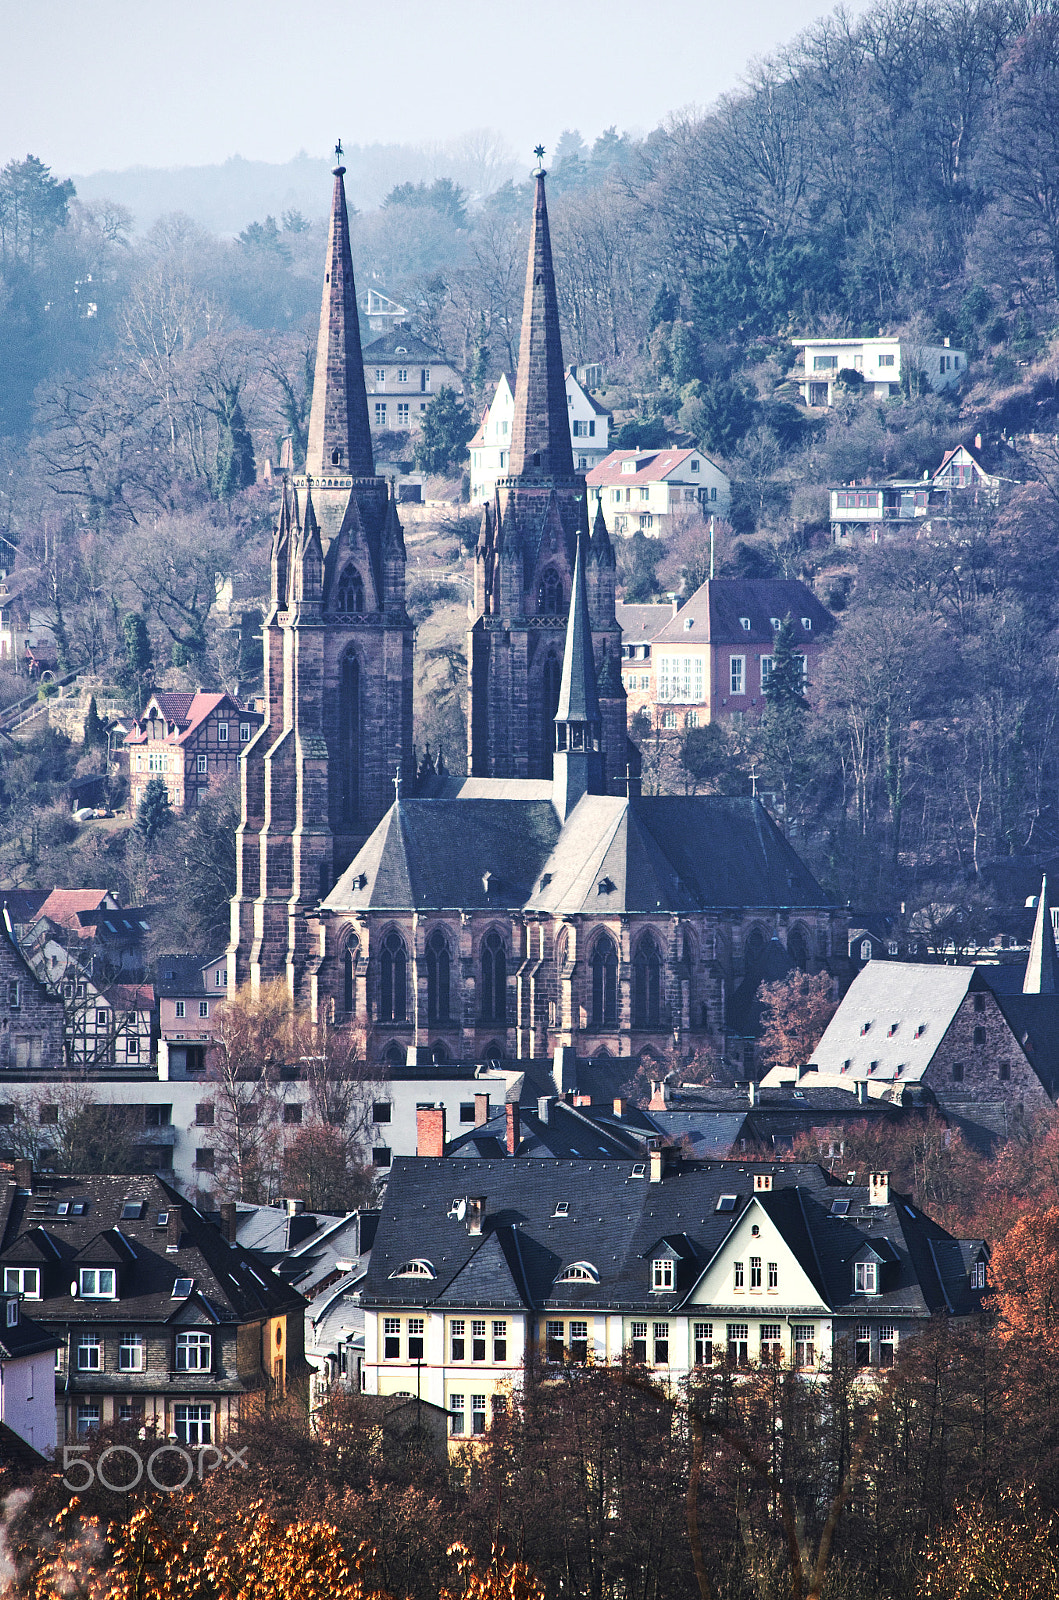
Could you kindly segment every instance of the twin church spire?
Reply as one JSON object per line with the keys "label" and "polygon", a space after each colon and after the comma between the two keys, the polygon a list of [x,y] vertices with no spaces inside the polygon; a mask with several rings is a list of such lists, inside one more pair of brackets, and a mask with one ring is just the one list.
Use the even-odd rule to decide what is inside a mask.
{"label": "twin church spire", "polygon": [[344,185],[345,168],[339,164],[333,171],[334,181],[305,470],[314,478],[335,472],[356,478],[371,478],[375,474]]}

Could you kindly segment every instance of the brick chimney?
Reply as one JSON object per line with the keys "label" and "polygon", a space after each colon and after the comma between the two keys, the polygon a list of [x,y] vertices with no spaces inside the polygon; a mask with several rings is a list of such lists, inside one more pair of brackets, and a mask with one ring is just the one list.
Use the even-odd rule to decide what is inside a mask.
{"label": "brick chimney", "polygon": [[446,1109],[442,1106],[421,1106],[417,1108],[416,1118],[417,1124],[417,1157],[441,1157],[445,1155],[446,1132]]}
{"label": "brick chimney", "polygon": [[474,1097],[475,1119],[475,1126],[480,1127],[486,1124],[489,1119],[490,1111],[490,1097],[488,1093],[476,1093]]}
{"label": "brick chimney", "polygon": [[521,1141],[520,1110],[518,1103],[510,1100],[506,1105],[506,1148],[509,1155],[515,1154]]}
{"label": "brick chimney", "polygon": [[20,1190],[32,1193],[34,1172],[32,1159],[26,1158],[17,1158],[14,1163],[14,1170],[13,1175],[16,1186]]}
{"label": "brick chimney", "polygon": [[654,1147],[650,1149],[649,1160],[649,1180],[653,1185],[662,1181],[667,1162],[667,1153],[665,1149],[660,1147]]}
{"label": "brick chimney", "polygon": [[551,1097],[540,1097],[538,1100],[538,1117],[541,1123],[548,1125],[550,1118]]}
{"label": "brick chimney", "polygon": [[590,1094],[575,1092],[572,1103],[576,1107],[591,1107],[592,1103],[592,1098]]}
{"label": "brick chimney", "polygon": [[667,1110],[669,1105],[667,1084],[662,1080],[651,1080],[651,1097],[648,1110]]}
{"label": "brick chimney", "polygon": [[883,1207],[890,1204],[889,1190],[889,1171],[882,1171],[869,1173],[869,1205]]}
{"label": "brick chimney", "polygon": [[613,1103],[613,1114],[615,1118],[621,1119],[624,1115],[624,1100],[621,1098],[614,1098]]}
{"label": "brick chimney", "polygon": [[166,1249],[167,1253],[174,1253],[179,1250],[184,1231],[182,1211],[178,1205],[169,1209],[167,1218]]}
{"label": "brick chimney", "polygon": [[235,1244],[237,1239],[237,1206],[233,1200],[222,1204],[220,1208],[220,1227],[222,1235],[228,1244]]}

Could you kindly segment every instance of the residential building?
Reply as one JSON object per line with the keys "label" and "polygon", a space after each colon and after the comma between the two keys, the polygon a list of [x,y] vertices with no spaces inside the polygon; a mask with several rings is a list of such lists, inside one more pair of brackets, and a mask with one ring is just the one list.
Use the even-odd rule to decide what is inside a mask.
{"label": "residential building", "polygon": [[876,485],[850,484],[830,488],[831,537],[838,544],[859,533],[876,541],[885,534],[927,533],[958,524],[979,513],[995,508],[999,500],[1002,479],[987,472],[965,446],[949,449],[932,477],[925,474],[922,480],[887,480]]}
{"label": "residential building", "polygon": [[369,288],[364,298],[363,311],[369,330],[377,335],[389,332],[398,324],[405,322],[409,315],[408,309],[377,289]]}
{"label": "residential building", "polygon": [[261,727],[264,719],[260,712],[244,707],[228,693],[154,691],[125,739],[122,754],[127,763],[131,811],[137,810],[148,782],[160,777],[165,783],[171,806],[179,810],[194,808],[213,780],[224,780],[236,773],[241,752]]}
{"label": "residential building", "polygon": [[6,573],[0,574],[0,660],[17,674],[27,670],[26,653],[33,629],[29,596],[38,575],[34,570],[10,576]]}
{"label": "residential building", "polygon": [[[470,501],[475,504],[491,502],[498,481],[507,474],[515,404],[512,379],[505,373],[498,380],[491,401],[469,446],[471,469]],[[610,452],[609,433],[613,418],[577,374],[577,369],[570,368],[564,375],[574,469],[578,472],[586,472],[597,466]]]}
{"label": "residential building", "polygon": [[679,611],[679,601],[675,598],[664,604],[618,603],[615,608],[617,618],[622,629],[622,679],[630,722],[641,710],[647,712],[654,726],[655,722],[655,690],[652,657],[653,641]]}
{"label": "residential building", "polygon": [[634,1362],[674,1387],[697,1370],[777,1362],[812,1376],[826,1370],[841,1345],[866,1376],[894,1365],[900,1347],[939,1317],[969,1318],[978,1312],[987,1283],[987,1253],[982,1240],[955,1240],[906,1197],[892,1193],[885,1171],[848,1184],[811,1165],[682,1161],[657,1148],[641,1159],[400,1161],[391,1175],[361,1295],[365,1321],[364,1386],[373,1395],[416,1394],[449,1412],[451,1443],[481,1436],[521,1382],[525,1367]]}
{"label": "residential building", "polygon": [[883,399],[898,395],[906,385],[921,383],[934,392],[942,392],[958,385],[967,371],[967,353],[951,347],[948,337],[940,344],[924,344],[893,335],[869,338],[827,338],[794,340],[794,348],[803,351],[803,372],[798,384],[803,398],[809,406],[831,406],[834,402],[835,386],[843,372],[858,374],[864,393]]}
{"label": "residential building", "polygon": [[[637,709],[646,710],[654,727],[674,731],[723,719],[741,721],[745,716],[759,717],[763,711],[776,634],[782,622],[789,619],[803,660],[806,687],[811,688],[815,666],[834,633],[834,618],[805,584],[797,580],[708,579],[679,609],[656,607],[622,607],[623,682],[637,681]],[[645,645],[643,634],[653,629],[653,635]],[[654,614],[667,611],[664,621]]]}
{"label": "residential building", "polygon": [[22,1298],[23,1271],[9,1268],[11,1287],[0,1294],[0,1455],[8,1462],[12,1456],[8,1446],[11,1433],[28,1445],[38,1458],[34,1465],[39,1465],[54,1453],[57,1441],[54,1373],[60,1340],[23,1311],[25,1302]]}
{"label": "residential building", "polygon": [[157,985],[159,1012],[158,1076],[162,1079],[202,1076],[205,1072],[207,1052],[219,1019],[219,1013],[228,992],[228,965],[226,952],[210,957],[162,954],[157,963]]}
{"label": "residential building", "polygon": [[591,506],[602,508],[615,534],[630,535],[638,531],[652,537],[664,537],[674,520],[684,515],[727,517],[730,510],[730,479],[714,462],[697,449],[637,450],[612,451],[600,464],[589,471],[586,477]]}
{"label": "residential building", "polygon": [[216,1443],[237,1426],[244,1407],[305,1377],[302,1297],[266,1266],[224,1234],[159,1176],[40,1175],[28,1161],[18,1161],[0,1192],[0,1264],[7,1293],[17,1288],[38,1322],[60,1341],[52,1378],[59,1446],[113,1423],[126,1422],[162,1439],[174,1434],[185,1447]]}
{"label": "residential building", "polygon": [[64,1066],[64,1005],[51,986],[41,980],[20,947],[5,904],[3,925],[0,929],[0,1071],[54,1071]]}
{"label": "residential building", "polygon": [[431,399],[444,386],[463,396],[463,381],[456,369],[437,351],[413,333],[407,323],[399,323],[365,346],[363,351],[364,377],[368,398],[370,424],[374,434],[385,430],[410,431],[418,430]]}
{"label": "residential building", "polygon": [[766,1088],[795,1080],[799,1088],[836,1087],[874,1097],[900,1099],[908,1086],[927,1091],[950,1124],[961,1128],[976,1145],[1003,1138],[1042,1111],[1050,1109],[1059,1094],[1059,1051],[1055,1043],[1059,1009],[1057,993],[996,994],[982,968],[873,959],[858,973],[806,1065],[794,1072],[775,1067],[761,1080]]}

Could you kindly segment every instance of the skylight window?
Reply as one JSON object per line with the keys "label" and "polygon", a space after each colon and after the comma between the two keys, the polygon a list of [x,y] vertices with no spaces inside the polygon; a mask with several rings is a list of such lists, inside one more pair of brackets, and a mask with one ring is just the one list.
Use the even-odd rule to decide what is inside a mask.
{"label": "skylight window", "polygon": [[87,1201],[76,1201],[71,1204],[71,1214],[77,1216],[81,1216],[85,1214],[87,1209]]}
{"label": "skylight window", "polygon": [[735,1211],[739,1197],[733,1194],[722,1194],[718,1199],[716,1207],[717,1213],[731,1213]]}
{"label": "skylight window", "polygon": [[553,1215],[556,1217],[564,1217],[569,1215],[569,1201],[557,1201],[555,1207]]}
{"label": "skylight window", "polygon": [[70,1211],[70,1206],[69,1202],[60,1202],[57,1206],[57,1216],[67,1216]]}
{"label": "skylight window", "polygon": [[633,1166],[631,1175],[634,1177],[644,1177],[645,1175],[646,1168],[644,1163],[637,1163]]}
{"label": "skylight window", "polygon": [[837,1199],[832,1202],[830,1213],[833,1216],[845,1216],[849,1213],[851,1202],[847,1197],[843,1199]]}
{"label": "skylight window", "polygon": [[188,1297],[192,1291],[194,1279],[187,1276],[175,1278],[171,1297],[175,1299],[184,1299]]}
{"label": "skylight window", "polygon": [[164,1227],[168,1226],[169,1214],[168,1210],[157,1213],[156,1226],[160,1227]]}
{"label": "skylight window", "polygon": [[121,1213],[121,1220],[138,1220],[142,1218],[145,1203],[141,1200],[127,1200],[123,1205]]}

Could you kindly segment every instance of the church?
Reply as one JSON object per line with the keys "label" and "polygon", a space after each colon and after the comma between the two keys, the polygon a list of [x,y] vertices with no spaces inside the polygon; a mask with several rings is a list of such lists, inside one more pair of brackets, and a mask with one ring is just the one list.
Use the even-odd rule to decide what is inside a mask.
{"label": "church", "polygon": [[728,1046],[732,997],[772,949],[805,970],[829,969],[844,949],[845,920],[756,799],[642,796],[627,728],[615,594],[616,561],[601,508],[590,527],[584,479],[574,471],[543,170],[536,175],[509,466],[484,514],[475,554],[473,619],[468,636],[468,776],[432,777],[416,791],[412,746],[412,629],[404,603],[405,549],[393,492],[374,474],[343,180],[336,168],[306,467],[284,490],[273,547],[271,604],[265,623],[266,721],[243,753],[237,884],[228,961],[230,986],[285,977],[293,998],[317,1016],[364,1031],[370,1059],[394,1061],[550,1058],[559,1046],[587,1056],[644,1061]]}

